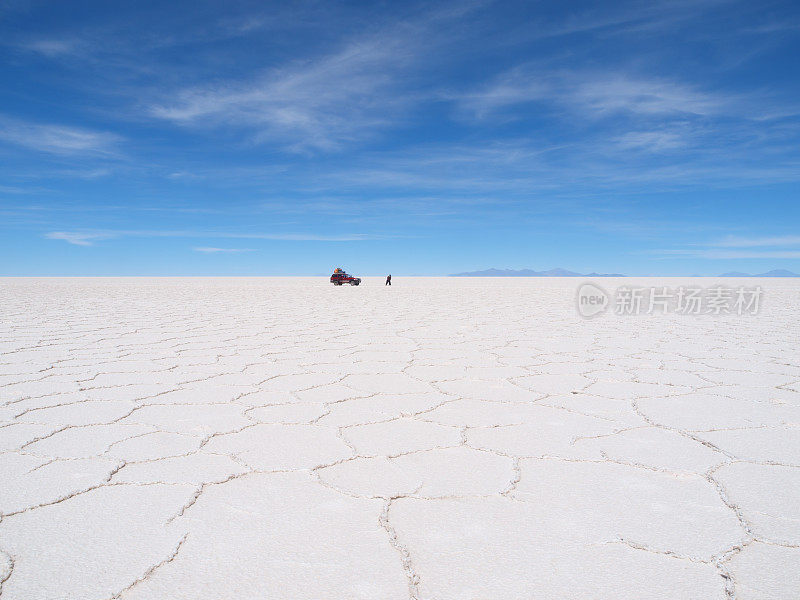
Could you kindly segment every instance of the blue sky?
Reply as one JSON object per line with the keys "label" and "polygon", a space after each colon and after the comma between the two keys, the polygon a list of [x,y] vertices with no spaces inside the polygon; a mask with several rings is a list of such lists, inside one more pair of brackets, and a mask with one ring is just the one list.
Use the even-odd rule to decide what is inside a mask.
{"label": "blue sky", "polygon": [[800,5],[790,2],[679,1],[666,3],[462,2],[157,2],[5,0],[0,13],[0,275],[254,275],[323,274],[340,265],[357,274],[442,274],[493,267],[684,275],[784,268],[800,272]]}

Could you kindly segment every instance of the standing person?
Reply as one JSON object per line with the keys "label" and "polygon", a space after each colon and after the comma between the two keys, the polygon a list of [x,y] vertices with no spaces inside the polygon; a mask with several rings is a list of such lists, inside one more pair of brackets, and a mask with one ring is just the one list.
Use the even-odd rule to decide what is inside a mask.
{"label": "standing person", "polygon": [[391,286],[391,274],[388,274],[386,280],[385,285],[387,285]]}

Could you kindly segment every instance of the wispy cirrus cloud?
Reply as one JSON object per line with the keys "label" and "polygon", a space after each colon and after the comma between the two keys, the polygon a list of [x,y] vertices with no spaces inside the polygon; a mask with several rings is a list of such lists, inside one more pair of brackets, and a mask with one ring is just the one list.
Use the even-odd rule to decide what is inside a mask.
{"label": "wispy cirrus cloud", "polygon": [[247,132],[250,142],[274,144],[296,152],[337,150],[354,142],[372,138],[380,131],[399,126],[412,107],[434,97],[432,90],[410,89],[409,83],[435,51],[451,38],[446,28],[468,13],[486,4],[485,0],[448,4],[406,19],[376,23],[368,33],[349,35],[316,56],[265,69],[246,78],[217,81],[212,84],[174,90],[149,104],[149,115],[182,126],[198,128],[235,127]]}
{"label": "wispy cirrus cloud", "polygon": [[256,129],[252,142],[277,142],[295,150],[332,150],[350,141],[370,136],[376,129],[387,127],[409,103],[409,98],[395,92],[398,72],[411,55],[409,47],[399,35],[394,38],[373,39],[351,42],[342,49],[320,59],[269,71],[248,82],[235,81],[179,91],[170,100],[152,105],[150,111],[152,116],[186,126],[234,126]]}
{"label": "wispy cirrus cloud", "polygon": [[597,118],[619,113],[649,116],[678,115],[708,115],[720,112],[727,103],[726,98],[702,91],[684,83],[664,78],[649,77],[610,70],[594,70],[557,71],[534,65],[522,65],[502,74],[487,86],[472,92],[451,95],[463,112],[484,118],[495,115],[505,110],[531,103],[541,103],[560,111],[566,110],[586,118]]}
{"label": "wispy cirrus cloud", "polygon": [[620,136],[614,140],[616,144],[620,149],[627,150],[639,150],[647,152],[661,152],[675,150],[685,147],[689,142],[691,134],[683,128],[679,130],[672,130],[664,129],[648,131],[630,131]]}
{"label": "wispy cirrus cloud", "polygon": [[114,133],[60,125],[37,123],[4,117],[0,117],[0,141],[42,152],[60,155],[81,155],[110,156],[117,153],[122,137]]}
{"label": "wispy cirrus cloud", "polygon": [[197,252],[204,253],[212,254],[217,253],[241,253],[252,252],[256,249],[232,248],[206,247],[194,247],[193,250]]}
{"label": "wispy cirrus cloud", "polygon": [[652,33],[669,29],[684,21],[698,20],[702,15],[710,10],[730,4],[730,0],[679,0],[669,3],[654,3],[650,4],[618,2],[613,5],[596,5],[582,11],[571,7],[567,15],[543,20],[533,24],[525,23],[528,35],[537,39],[541,39],[593,32],[607,37],[612,35],[639,34],[644,31]]}
{"label": "wispy cirrus cloud", "polygon": [[[195,238],[218,239],[251,239],[255,240],[329,242],[350,242],[380,239],[385,239],[390,236],[355,233],[335,235],[321,235],[310,233],[259,233],[204,231],[188,231],[178,230],[174,231],[158,230],[80,230],[78,231],[56,231],[47,233],[43,236],[48,239],[61,240],[73,245],[90,246],[99,241],[118,238]],[[196,251],[205,252],[226,251],[226,249],[210,246],[195,247]],[[231,249],[231,251],[251,251],[248,249]]]}
{"label": "wispy cirrus cloud", "polygon": [[73,38],[41,38],[28,41],[19,45],[20,48],[37,53],[49,58],[53,58],[74,55],[82,52],[84,48],[84,44]]}
{"label": "wispy cirrus cloud", "polygon": [[668,249],[657,251],[663,256],[714,259],[789,259],[800,258],[800,236],[794,235],[779,235],[777,236],[749,237],[731,236],[701,244],[691,248]]}
{"label": "wispy cirrus cloud", "polygon": [[730,236],[710,243],[709,246],[732,248],[746,248],[765,247],[788,246],[800,246],[800,235],[786,235],[782,236],[760,237],[742,237]]}
{"label": "wispy cirrus cloud", "polygon": [[115,237],[112,233],[104,232],[73,232],[58,231],[45,234],[45,238],[55,240],[61,240],[73,245],[84,246],[92,246],[96,241],[105,240]]}
{"label": "wispy cirrus cloud", "polygon": [[[290,19],[298,17],[296,7],[271,6],[255,11],[252,6],[237,6],[233,4],[226,10],[225,15],[216,14],[213,7],[214,18],[207,21],[202,20],[203,7],[195,6],[194,18],[187,19],[185,13],[173,10],[175,5],[162,5],[151,10],[146,30],[131,23],[142,11],[135,4],[115,9],[116,19],[92,25],[82,25],[78,31],[53,31],[48,34],[37,31],[31,36],[18,35],[6,42],[17,49],[38,54],[49,59],[67,59],[98,64],[112,63],[119,66],[130,67],[132,62],[147,60],[146,54],[161,49],[225,41],[265,31],[282,31]],[[304,16],[322,18],[328,7],[304,7]],[[295,27],[301,29],[308,24],[298,18]]]}
{"label": "wispy cirrus cloud", "polygon": [[696,258],[719,260],[744,259],[793,259],[800,258],[800,250],[724,250],[702,249],[663,249],[655,252],[665,257],[673,257]]}

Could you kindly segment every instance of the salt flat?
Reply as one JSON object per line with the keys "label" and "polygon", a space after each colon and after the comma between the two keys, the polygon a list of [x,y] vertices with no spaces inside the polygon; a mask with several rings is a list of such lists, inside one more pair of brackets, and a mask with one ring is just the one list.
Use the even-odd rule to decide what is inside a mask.
{"label": "salt flat", "polygon": [[[391,289],[368,277],[360,287],[333,288],[324,278],[246,279],[2,279],[0,285],[0,588],[3,600],[217,598],[356,599],[795,599],[800,597],[800,280],[727,280],[725,284],[764,287],[759,314],[675,314],[578,316],[575,279],[396,278]],[[710,280],[595,280],[602,287],[712,285]]]}

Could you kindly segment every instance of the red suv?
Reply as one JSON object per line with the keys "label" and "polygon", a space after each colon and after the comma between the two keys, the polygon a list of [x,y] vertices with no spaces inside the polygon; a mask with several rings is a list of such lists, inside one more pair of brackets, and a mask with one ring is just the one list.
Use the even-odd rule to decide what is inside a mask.
{"label": "red suv", "polygon": [[337,268],[331,276],[329,281],[334,284],[339,286],[344,284],[348,284],[352,285],[357,286],[361,283],[361,279],[357,277],[354,277],[348,274],[340,268]]}

